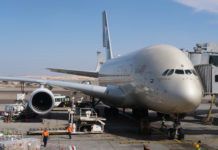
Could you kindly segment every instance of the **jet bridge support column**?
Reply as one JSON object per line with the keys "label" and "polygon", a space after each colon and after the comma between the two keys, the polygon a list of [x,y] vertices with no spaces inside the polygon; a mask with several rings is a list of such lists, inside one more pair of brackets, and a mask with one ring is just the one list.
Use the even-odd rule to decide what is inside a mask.
{"label": "jet bridge support column", "polygon": [[212,122],[211,123],[211,119],[210,116],[211,118],[212,109],[214,102],[215,96],[216,95],[212,94],[211,101],[211,103],[207,116],[203,122],[207,124],[211,124]]}

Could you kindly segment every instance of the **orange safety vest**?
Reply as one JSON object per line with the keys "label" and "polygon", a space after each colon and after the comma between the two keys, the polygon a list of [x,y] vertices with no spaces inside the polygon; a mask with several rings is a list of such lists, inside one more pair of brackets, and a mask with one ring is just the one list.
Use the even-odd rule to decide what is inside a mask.
{"label": "orange safety vest", "polygon": [[42,136],[49,136],[49,132],[48,131],[44,131],[42,134]]}
{"label": "orange safety vest", "polygon": [[72,126],[68,126],[67,131],[71,133],[73,130]]}

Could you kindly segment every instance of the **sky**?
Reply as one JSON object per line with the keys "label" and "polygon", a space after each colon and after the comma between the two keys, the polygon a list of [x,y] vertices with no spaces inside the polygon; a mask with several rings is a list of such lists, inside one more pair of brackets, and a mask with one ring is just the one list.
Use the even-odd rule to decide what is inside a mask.
{"label": "sky", "polygon": [[95,70],[97,58],[95,52],[100,51],[105,54],[102,44],[102,11],[106,10],[107,12],[110,30],[112,48],[115,55],[122,55],[151,45],[160,44],[168,44],[180,48],[192,50],[196,43],[214,42],[218,42],[218,0],[18,0],[8,0],[6,1],[0,1],[0,76],[7,76],[38,75],[61,75],[61,74],[49,72],[46,68],[51,67],[55,68],[72,69],[91,71]]}

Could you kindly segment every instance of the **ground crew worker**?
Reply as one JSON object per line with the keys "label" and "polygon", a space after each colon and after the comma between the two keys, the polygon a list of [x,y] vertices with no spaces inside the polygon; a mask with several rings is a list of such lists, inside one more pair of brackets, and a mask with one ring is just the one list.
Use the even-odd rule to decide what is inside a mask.
{"label": "ground crew worker", "polygon": [[194,143],[194,147],[197,149],[194,150],[201,150],[200,145],[198,143]]}
{"label": "ground crew worker", "polygon": [[161,129],[165,128],[163,127],[167,128],[167,126],[165,124],[166,120],[164,116],[162,116],[162,118]]}
{"label": "ground crew worker", "polygon": [[44,145],[44,147],[46,147],[48,138],[49,137],[49,133],[46,128],[43,133],[42,133]]}
{"label": "ground crew worker", "polygon": [[70,123],[67,129],[69,137],[70,140],[71,138],[71,134],[73,130],[72,123]]}
{"label": "ground crew worker", "polygon": [[144,150],[150,150],[150,147],[147,147],[145,143],[143,146]]}
{"label": "ground crew worker", "polygon": [[200,150],[201,150],[200,146],[201,148],[200,144],[201,146],[201,140],[199,140],[197,144],[198,144],[198,148],[195,149]]}

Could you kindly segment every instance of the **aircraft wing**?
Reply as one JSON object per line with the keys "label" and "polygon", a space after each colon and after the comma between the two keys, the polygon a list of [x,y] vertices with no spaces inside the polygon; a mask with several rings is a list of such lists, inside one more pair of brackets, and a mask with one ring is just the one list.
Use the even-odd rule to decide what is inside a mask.
{"label": "aircraft wing", "polygon": [[52,80],[48,80],[38,79],[28,78],[10,77],[0,77],[0,80],[3,81],[9,81],[22,82],[37,83],[43,85],[49,85],[59,87],[61,87],[65,89],[72,90],[77,90],[89,95],[98,97],[102,97],[102,98],[106,96],[106,93],[107,87],[102,86],[92,85],[76,83],[60,81]]}
{"label": "aircraft wing", "polygon": [[46,68],[49,70],[53,72],[63,73],[77,75],[91,77],[97,78],[98,76],[98,72],[91,72],[85,71],[71,70],[62,69],[50,68]]}

